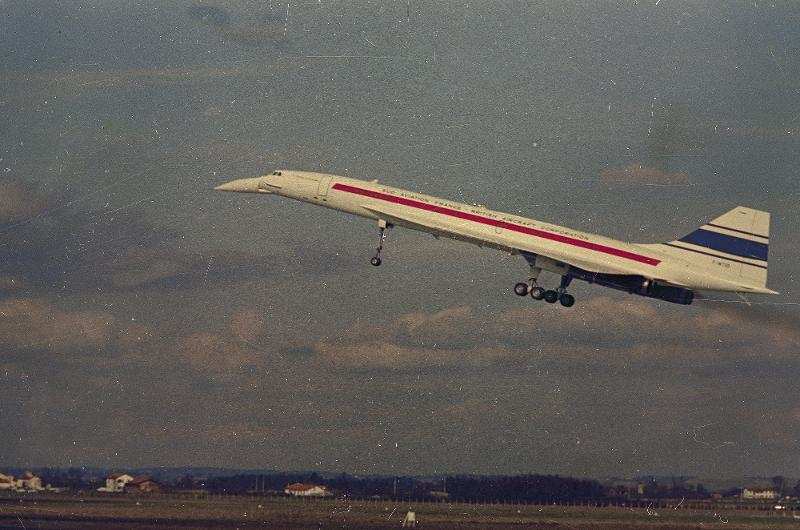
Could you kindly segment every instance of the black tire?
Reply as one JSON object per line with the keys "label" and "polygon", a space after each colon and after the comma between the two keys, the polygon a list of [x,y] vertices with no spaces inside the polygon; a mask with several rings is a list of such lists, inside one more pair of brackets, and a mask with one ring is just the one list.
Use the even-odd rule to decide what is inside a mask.
{"label": "black tire", "polygon": [[528,284],[521,282],[514,285],[514,293],[519,296],[525,296],[528,294],[529,288]]}
{"label": "black tire", "polygon": [[546,302],[552,304],[558,301],[559,297],[559,293],[553,290],[546,290],[543,297]]}
{"label": "black tire", "polygon": [[559,298],[561,305],[565,307],[569,307],[573,306],[575,302],[575,298],[571,295],[566,293],[563,293]]}
{"label": "black tire", "polygon": [[542,300],[544,297],[545,289],[541,287],[538,286],[534,287],[530,290],[530,296],[535,300]]}
{"label": "black tire", "polygon": [[380,266],[382,262],[381,258],[376,256],[371,259],[370,262],[373,266]]}

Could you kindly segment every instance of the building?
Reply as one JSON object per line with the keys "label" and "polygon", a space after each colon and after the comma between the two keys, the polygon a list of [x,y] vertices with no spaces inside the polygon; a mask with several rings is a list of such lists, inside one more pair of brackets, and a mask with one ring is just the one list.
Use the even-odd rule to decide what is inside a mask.
{"label": "building", "polygon": [[127,493],[157,493],[161,491],[160,485],[148,476],[138,476],[124,485],[124,491]]}
{"label": "building", "polygon": [[741,499],[765,500],[773,500],[778,498],[778,494],[774,489],[770,488],[743,488],[741,495]]}
{"label": "building", "polygon": [[39,491],[43,490],[42,482],[40,477],[36,476],[29,471],[26,471],[21,478],[15,481],[15,485],[17,490],[28,491]]}
{"label": "building", "polygon": [[16,482],[13,476],[0,473],[0,490],[9,490],[16,489]]}
{"label": "building", "polygon": [[125,488],[126,484],[134,480],[134,477],[126,473],[115,473],[106,478],[106,486],[97,489],[102,492],[123,492]]}
{"label": "building", "polygon": [[293,496],[304,497],[323,497],[332,496],[332,494],[326,486],[320,485],[297,483],[286,485],[284,492],[285,494]]}
{"label": "building", "polygon": [[608,495],[613,497],[628,498],[639,497],[644,495],[645,485],[641,482],[633,480],[614,480],[606,485],[606,491]]}

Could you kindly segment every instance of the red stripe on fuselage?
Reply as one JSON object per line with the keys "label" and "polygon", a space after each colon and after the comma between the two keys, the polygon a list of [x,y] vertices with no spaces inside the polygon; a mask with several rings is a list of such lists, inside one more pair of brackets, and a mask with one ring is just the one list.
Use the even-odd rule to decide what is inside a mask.
{"label": "red stripe on fuselage", "polygon": [[627,259],[653,266],[659,265],[660,260],[646,256],[596,243],[512,223],[457,210],[416,200],[340,183],[332,185],[332,189],[359,195],[453,217],[529,235]]}

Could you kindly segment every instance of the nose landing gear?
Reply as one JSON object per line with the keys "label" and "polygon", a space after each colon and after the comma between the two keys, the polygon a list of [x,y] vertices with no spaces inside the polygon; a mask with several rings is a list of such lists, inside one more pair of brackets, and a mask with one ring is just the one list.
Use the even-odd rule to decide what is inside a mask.
{"label": "nose landing gear", "polygon": [[386,230],[393,226],[382,219],[378,219],[379,233],[379,244],[376,250],[376,254],[371,258],[370,262],[374,267],[380,266],[382,262],[381,255],[383,244],[386,238]]}

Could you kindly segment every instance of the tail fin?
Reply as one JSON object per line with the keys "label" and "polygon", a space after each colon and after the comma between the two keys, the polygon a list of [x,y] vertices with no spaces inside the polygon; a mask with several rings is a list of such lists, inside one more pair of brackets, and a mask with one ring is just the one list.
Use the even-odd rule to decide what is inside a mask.
{"label": "tail fin", "polygon": [[752,288],[754,292],[775,293],[766,288],[767,278],[770,213],[739,206],[680,239],[666,244],[674,249],[680,249],[683,257],[697,263],[707,264],[715,275],[725,277]]}

